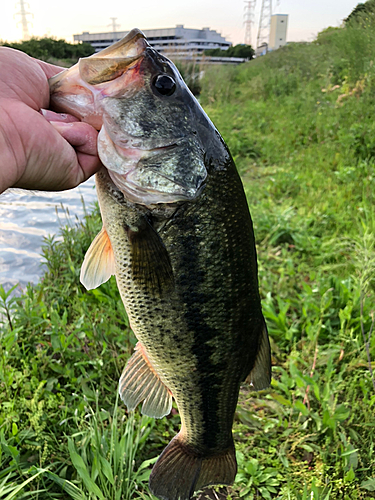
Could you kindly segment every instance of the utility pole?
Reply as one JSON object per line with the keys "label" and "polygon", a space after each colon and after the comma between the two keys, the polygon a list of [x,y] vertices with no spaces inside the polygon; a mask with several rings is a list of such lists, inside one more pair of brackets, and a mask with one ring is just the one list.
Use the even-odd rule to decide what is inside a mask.
{"label": "utility pole", "polygon": [[17,28],[20,23],[22,24],[23,40],[29,40],[30,37],[28,29],[28,24],[31,22],[27,20],[27,16],[30,15],[33,17],[32,13],[26,11],[25,7],[26,5],[29,9],[30,8],[29,4],[23,0],[19,0],[19,2],[17,2],[16,6],[19,5],[20,9],[20,11],[15,14],[14,17],[17,16],[21,16],[21,20],[17,23]]}
{"label": "utility pole", "polygon": [[260,17],[258,33],[257,38],[257,47],[259,47],[266,42],[267,46],[269,42],[270,27],[272,12],[272,0],[262,0],[261,12]]}
{"label": "utility pole", "polygon": [[245,1],[244,23],[245,27],[245,38],[244,43],[247,45],[252,45],[252,26],[254,22],[254,14],[256,2],[256,0],[251,0],[249,1]]}

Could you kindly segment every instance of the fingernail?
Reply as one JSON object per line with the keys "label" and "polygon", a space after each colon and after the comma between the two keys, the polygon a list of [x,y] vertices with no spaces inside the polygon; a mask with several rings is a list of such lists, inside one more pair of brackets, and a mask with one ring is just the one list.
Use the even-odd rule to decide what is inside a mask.
{"label": "fingernail", "polygon": [[66,130],[67,128],[71,128],[74,124],[74,122],[73,122],[52,121],[48,122],[57,130]]}
{"label": "fingernail", "polygon": [[80,120],[75,117],[69,114],[63,113],[57,113],[50,110],[45,109],[41,108],[40,112],[49,122],[53,121],[58,122],[64,122],[69,123],[73,122],[77,122]]}

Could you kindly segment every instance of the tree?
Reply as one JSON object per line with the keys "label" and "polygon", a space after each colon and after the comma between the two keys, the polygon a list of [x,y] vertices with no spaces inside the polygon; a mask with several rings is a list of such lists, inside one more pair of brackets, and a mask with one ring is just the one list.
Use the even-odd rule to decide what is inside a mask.
{"label": "tree", "polygon": [[249,60],[253,59],[255,52],[251,45],[239,44],[235,46],[230,46],[227,50],[223,50],[219,48],[215,49],[208,49],[204,51],[204,55],[219,57],[235,57],[244,58]]}
{"label": "tree", "polygon": [[86,57],[94,53],[94,48],[89,43],[71,44],[62,39],[58,39],[46,37],[40,38],[33,37],[29,40],[20,42],[8,43],[4,42],[0,44],[1,45],[20,50],[31,56],[42,60],[47,61],[51,58],[62,59],[74,59],[76,60],[81,57]]}

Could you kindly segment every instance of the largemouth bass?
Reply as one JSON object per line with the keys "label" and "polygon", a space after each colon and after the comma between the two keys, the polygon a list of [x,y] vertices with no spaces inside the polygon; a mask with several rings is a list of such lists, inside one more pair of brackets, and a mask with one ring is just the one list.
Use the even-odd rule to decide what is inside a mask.
{"label": "largemouth bass", "polygon": [[130,411],[142,402],[142,413],[157,419],[169,414],[174,397],[181,417],[181,429],[161,454],[151,473],[149,484],[153,495],[166,500],[188,500],[194,492],[209,485],[233,483],[237,470],[232,430],[233,421],[241,382],[247,380],[256,391],[268,387],[271,375],[270,348],[259,296],[256,253],[252,222],[241,182],[230,154],[221,136],[186,86],[172,62],[152,48],[139,30],[133,30],[121,41],[52,78],[50,82],[52,107],[57,111],[69,112],[99,129],[98,151],[104,166],[96,176],[96,186],[104,226],[89,248],[81,270],[81,282],[89,289],[95,288],[114,274],[133,330],[139,342],[121,377],[119,385],[120,396]]}

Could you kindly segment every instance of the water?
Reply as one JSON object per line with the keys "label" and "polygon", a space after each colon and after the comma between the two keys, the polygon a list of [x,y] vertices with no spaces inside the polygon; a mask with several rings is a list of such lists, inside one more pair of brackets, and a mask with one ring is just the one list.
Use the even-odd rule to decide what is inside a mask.
{"label": "water", "polygon": [[0,195],[0,283],[7,289],[18,283],[23,287],[29,282],[36,283],[44,271],[43,259],[41,255],[41,247],[45,236],[58,234],[60,226],[67,222],[66,208],[69,212],[70,221],[83,218],[84,212],[83,200],[87,210],[96,199],[96,192],[94,188],[94,180],[91,179],[73,190],[58,192],[31,192],[23,190],[9,190]]}

